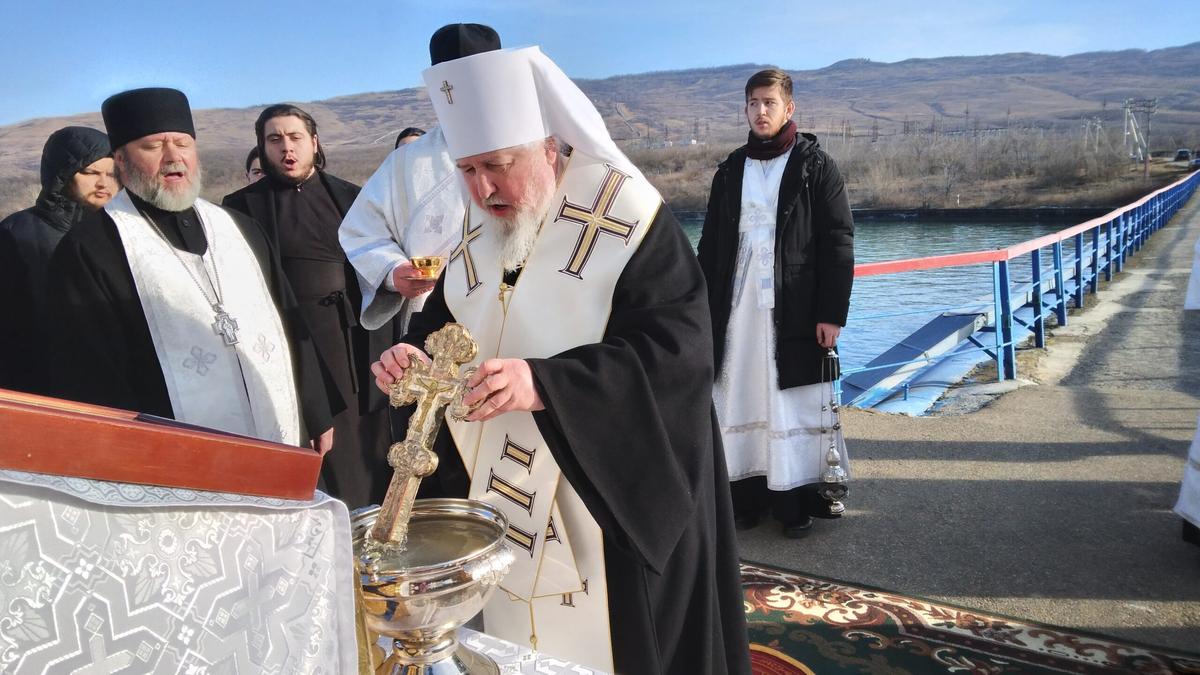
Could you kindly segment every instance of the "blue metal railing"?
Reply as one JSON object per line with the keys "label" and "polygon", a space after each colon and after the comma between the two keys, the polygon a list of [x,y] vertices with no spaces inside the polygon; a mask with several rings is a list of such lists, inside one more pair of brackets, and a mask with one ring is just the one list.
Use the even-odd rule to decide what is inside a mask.
{"label": "blue metal railing", "polygon": [[[1101,277],[1107,282],[1124,269],[1125,263],[1186,203],[1200,185],[1200,172],[1196,172],[1131,204],[1062,231],[1000,249],[856,265],[856,277],[904,273],[918,270],[992,264],[992,302],[982,301],[976,305],[922,309],[920,313],[939,314],[970,307],[986,317],[986,324],[963,342],[934,354],[922,350],[919,343],[910,350],[920,352],[911,358],[895,360],[886,353],[864,366],[844,369],[842,378],[856,392],[849,404],[869,407],[900,391],[907,391],[907,386],[921,371],[952,353],[956,356],[982,352],[995,362],[998,381],[1014,379],[1017,373],[1016,352],[1017,344],[1031,337],[1034,345],[1044,347],[1048,319],[1053,318],[1056,326],[1068,325],[1068,304],[1080,309],[1084,305],[1086,293],[1097,293]],[[1030,282],[1013,283],[1013,266],[1027,255],[1031,273]],[[882,319],[915,312],[890,313],[855,317],[856,322]],[[1049,266],[1044,265],[1044,252],[1049,253]]]}

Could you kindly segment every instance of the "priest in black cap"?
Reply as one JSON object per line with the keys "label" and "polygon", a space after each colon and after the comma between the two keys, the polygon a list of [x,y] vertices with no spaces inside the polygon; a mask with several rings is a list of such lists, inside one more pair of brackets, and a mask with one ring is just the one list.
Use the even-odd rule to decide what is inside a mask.
{"label": "priest in black cap", "polygon": [[48,302],[51,323],[57,328],[51,340],[51,378],[54,392],[64,398],[122,408],[252,437],[327,450],[332,444],[331,403],[314,348],[280,265],[278,252],[258,222],[200,199],[201,171],[190,107],[184,94],[174,89],[150,88],[121,92],[104,101],[102,112],[119,175],[125,188],[100,211],[77,225],[62,241],[50,262]]}
{"label": "priest in black cap", "polygon": [[390,443],[387,398],[373,385],[370,363],[395,342],[391,323],[372,331],[363,330],[359,321],[360,292],[356,276],[338,242],[338,226],[359,192],[359,187],[327,172],[316,121],[308,112],[289,103],[265,107],[254,125],[265,178],[224,197],[223,205],[249,216],[262,223],[272,242],[279,248],[283,268],[294,291],[319,354],[347,408],[334,417],[335,443],[322,468],[322,489],[354,508],[372,504],[372,476]]}

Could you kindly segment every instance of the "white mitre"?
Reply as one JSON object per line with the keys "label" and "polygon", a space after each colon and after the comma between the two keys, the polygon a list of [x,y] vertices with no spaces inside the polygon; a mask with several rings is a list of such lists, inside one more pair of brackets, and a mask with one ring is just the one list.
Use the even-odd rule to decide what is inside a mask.
{"label": "white mitre", "polygon": [[553,136],[582,153],[609,163],[622,171],[641,178],[642,174],[615,144],[595,106],[565,73],[536,47],[489,51],[437,64],[424,71],[423,77],[452,157],[458,159],[527,143]]}

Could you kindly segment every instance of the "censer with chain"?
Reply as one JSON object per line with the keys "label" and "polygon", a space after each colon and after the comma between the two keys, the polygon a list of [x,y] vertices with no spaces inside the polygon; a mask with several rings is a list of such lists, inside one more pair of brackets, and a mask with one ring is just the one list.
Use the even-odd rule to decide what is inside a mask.
{"label": "censer with chain", "polygon": [[828,502],[830,515],[841,515],[845,510],[844,500],[848,494],[848,473],[845,467],[845,459],[841,446],[840,405],[838,399],[837,380],[840,376],[839,356],[835,349],[830,348],[822,361],[821,382],[828,385],[827,397],[821,407],[821,438],[828,441],[824,456],[824,467],[821,473],[821,481],[818,488],[818,494]]}

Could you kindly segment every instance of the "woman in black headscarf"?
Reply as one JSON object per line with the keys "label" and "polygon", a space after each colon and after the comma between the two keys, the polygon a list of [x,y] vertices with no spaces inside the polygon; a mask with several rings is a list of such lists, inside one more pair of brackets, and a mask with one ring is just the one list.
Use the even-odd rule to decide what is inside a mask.
{"label": "woman in black headscarf", "polygon": [[91,128],[71,126],[53,132],[44,146],[40,169],[42,189],[33,207],[14,213],[0,222],[0,387],[38,393],[46,390],[46,380],[42,375],[45,358],[42,339],[47,263],[62,237],[87,214],[104,206],[120,188],[115,175],[108,138],[104,133]]}

